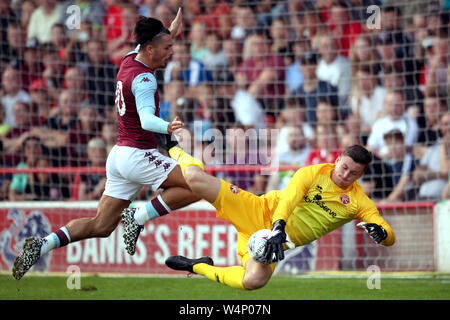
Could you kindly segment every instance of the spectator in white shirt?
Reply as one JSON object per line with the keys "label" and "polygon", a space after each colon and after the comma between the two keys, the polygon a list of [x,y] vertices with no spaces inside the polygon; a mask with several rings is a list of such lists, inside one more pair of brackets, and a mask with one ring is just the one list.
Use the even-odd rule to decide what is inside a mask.
{"label": "spectator in white shirt", "polygon": [[370,66],[361,66],[356,73],[357,83],[351,95],[350,102],[352,112],[356,118],[361,120],[361,131],[366,134],[370,133],[372,127],[376,120],[385,115],[383,109],[386,92],[385,88],[377,84],[378,80],[377,76],[371,72]]}
{"label": "spectator in white shirt", "polygon": [[[39,0],[39,7],[34,10],[31,16],[30,21],[28,26],[28,30],[27,34],[28,40],[35,38],[37,38],[40,43],[46,43],[50,42],[51,27],[55,24],[61,21],[62,14],[61,7],[56,0]],[[66,12],[62,13],[66,15]],[[69,14],[67,17],[69,18]]]}
{"label": "spectator in white shirt", "polygon": [[276,150],[278,155],[289,151],[288,135],[288,126],[301,126],[304,136],[309,144],[313,143],[314,137],[314,128],[310,124],[305,121],[305,103],[304,99],[300,97],[293,96],[286,98],[285,107],[280,113],[277,119],[276,128],[279,129],[277,140],[277,145]]}
{"label": "spectator in white shirt", "polygon": [[31,102],[31,98],[29,94],[21,88],[21,81],[20,72],[16,69],[10,66],[9,66],[3,71],[2,78],[2,89],[1,102],[4,107],[4,123],[12,127],[16,126],[13,110],[13,106],[18,102],[24,102],[28,104]]}
{"label": "spectator in white shirt", "polygon": [[[304,134],[303,124],[298,125],[294,124],[288,124],[286,127],[286,137],[287,149],[279,154],[278,155],[278,160],[280,165],[304,166],[307,158],[312,149]],[[295,172],[295,170],[290,170],[284,171],[275,171],[270,176],[266,187],[266,191],[275,190],[279,190],[285,187]]]}
{"label": "spectator in white shirt", "polygon": [[375,121],[372,127],[372,129],[367,142],[367,148],[376,154],[379,158],[385,158],[388,152],[384,138],[384,134],[393,129],[397,129],[401,131],[404,137],[405,144],[409,151],[417,140],[419,128],[415,120],[409,116],[405,110],[405,104],[404,95],[402,90],[394,90],[386,92],[385,103],[385,110],[388,115]]}
{"label": "spectator in white shirt", "polygon": [[319,53],[321,58],[316,71],[317,77],[321,80],[329,82],[332,85],[338,88],[338,93],[340,101],[340,106],[344,106],[351,89],[351,72],[352,70],[350,61],[346,58],[338,53],[339,49],[337,40],[330,35],[326,35],[321,38],[319,44]]}

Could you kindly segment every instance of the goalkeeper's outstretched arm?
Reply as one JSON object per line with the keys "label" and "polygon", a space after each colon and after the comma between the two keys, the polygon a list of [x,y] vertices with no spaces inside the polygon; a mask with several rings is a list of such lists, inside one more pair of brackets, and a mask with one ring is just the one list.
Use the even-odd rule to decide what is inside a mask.
{"label": "goalkeeper's outstretched arm", "polygon": [[384,219],[380,214],[378,210],[374,204],[373,207],[368,208],[357,215],[357,219],[358,219],[362,222],[358,224],[358,227],[364,229],[375,242],[381,244],[385,246],[392,246],[395,242],[395,236],[394,232],[388,223]]}

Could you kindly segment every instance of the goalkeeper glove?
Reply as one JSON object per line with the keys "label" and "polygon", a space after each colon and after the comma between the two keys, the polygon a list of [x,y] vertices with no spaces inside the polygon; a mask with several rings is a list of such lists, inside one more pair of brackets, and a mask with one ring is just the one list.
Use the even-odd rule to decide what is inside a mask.
{"label": "goalkeeper glove", "polygon": [[265,249],[264,256],[266,260],[274,262],[276,261],[280,261],[284,259],[284,250],[283,245],[286,241],[287,236],[285,230],[286,223],[283,219],[279,219],[273,223],[272,231],[267,240]]}
{"label": "goalkeeper glove", "polygon": [[387,238],[387,233],[385,229],[381,226],[377,224],[373,223],[360,222],[357,226],[365,230],[375,242],[379,244],[380,243],[385,239]]}

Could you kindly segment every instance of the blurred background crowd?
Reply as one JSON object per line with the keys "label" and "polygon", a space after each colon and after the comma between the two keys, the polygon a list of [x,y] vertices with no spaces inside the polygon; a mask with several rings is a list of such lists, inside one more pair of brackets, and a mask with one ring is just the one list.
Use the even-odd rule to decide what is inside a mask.
{"label": "blurred background crowd", "polygon": [[[449,0],[278,0],[192,0],[1,0],[0,5],[0,168],[33,168],[104,167],[107,155],[116,138],[115,77],[122,57],[136,47],[132,29],[140,15],[158,18],[168,27],[179,7],[183,7],[183,32],[174,42],[172,59],[164,70],[155,71],[161,98],[160,116],[168,121],[178,115],[184,122],[192,144],[208,147],[214,138],[207,132],[221,132],[224,153],[207,165],[222,164],[232,165],[267,164],[259,153],[262,144],[276,154],[281,165],[301,166],[335,161],[343,148],[357,143],[366,146],[375,154],[375,160],[360,182],[367,194],[380,203],[450,199],[450,129],[449,92],[450,73]],[[26,200],[97,200],[103,192],[106,176],[100,171],[76,173],[69,170],[13,173],[3,170],[0,174],[0,199],[13,201]],[[286,170],[269,175],[245,171],[221,171],[214,174],[256,194],[284,187],[294,171]],[[251,130],[276,129],[277,134],[252,144],[247,133]],[[154,191],[144,188],[139,197],[146,198]],[[243,143],[245,152],[236,152],[237,140]],[[258,163],[250,163],[252,153],[257,153]]]}

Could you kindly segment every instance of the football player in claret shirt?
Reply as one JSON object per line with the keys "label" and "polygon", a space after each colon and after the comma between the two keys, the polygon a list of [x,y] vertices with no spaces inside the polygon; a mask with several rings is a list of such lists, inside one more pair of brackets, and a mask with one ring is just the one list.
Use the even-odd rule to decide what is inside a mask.
{"label": "football player in claret shirt", "polygon": [[[185,206],[200,199],[197,195],[193,194],[186,183],[179,165],[171,158],[163,155],[157,151],[158,141],[166,141],[175,130],[182,128],[184,124],[177,117],[170,123],[159,118],[159,97],[156,80],[153,74],[154,69],[165,67],[173,55],[172,44],[173,39],[180,34],[182,25],[181,9],[180,8],[168,31],[160,21],[152,18],[141,17],[135,25],[135,35],[138,47],[123,58],[117,77],[115,104],[117,109],[118,129],[117,143],[110,151],[106,164],[106,173],[107,179],[104,191],[99,203],[96,217],[77,218],[44,238],[33,236],[26,239],[23,248],[14,261],[13,272],[14,278],[19,279],[37,262],[39,258],[54,249],[62,247],[72,242],[95,237],[107,237],[114,231],[121,219],[124,225],[124,238],[127,252],[131,255],[135,253],[137,240],[145,222],[167,214],[171,211]],[[148,185],[154,190],[163,189],[162,193],[140,208],[128,208],[132,200],[144,185]],[[178,160],[179,147],[172,147],[171,156]],[[203,168],[203,164],[192,158],[199,166]],[[185,154],[181,159],[189,156]]]}
{"label": "football player in claret shirt", "polygon": [[[166,261],[166,265],[172,269],[192,272],[205,276],[210,279],[235,288],[251,290],[263,287],[271,277],[277,261],[284,260],[287,238],[296,246],[303,246],[355,219],[360,220],[360,226],[366,230],[376,243],[391,247],[395,241],[394,232],[380,214],[374,202],[367,197],[357,180],[363,175],[365,167],[372,161],[372,154],[362,146],[355,145],[345,149],[334,163],[325,163],[300,168],[291,179],[286,188],[270,192],[261,196],[257,196],[206,173],[197,166],[181,163],[186,180],[192,191],[212,204],[217,210],[217,217],[227,220],[232,223],[238,232],[237,251],[243,266],[217,267],[213,266],[213,260],[209,257],[191,259],[181,256],[171,256]],[[268,265],[263,265],[250,258],[247,247],[248,238],[259,229],[273,229],[265,247],[265,257],[274,263]]]}

